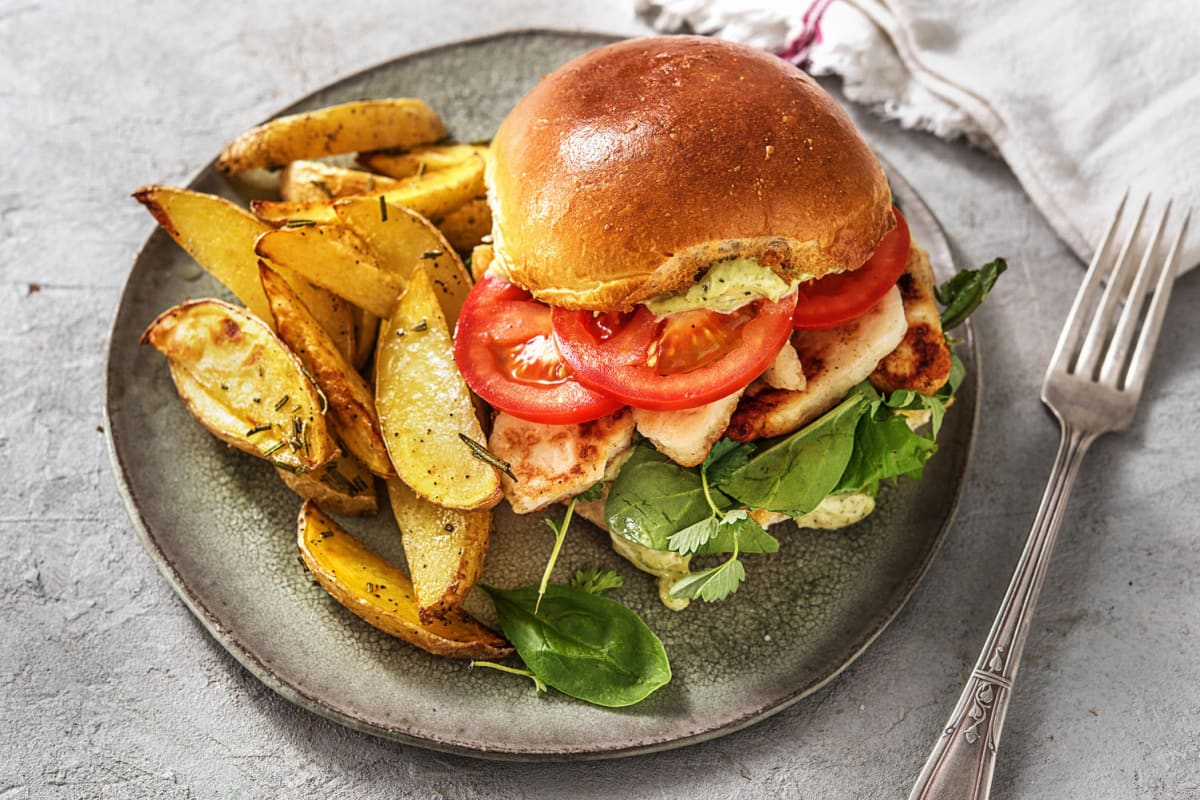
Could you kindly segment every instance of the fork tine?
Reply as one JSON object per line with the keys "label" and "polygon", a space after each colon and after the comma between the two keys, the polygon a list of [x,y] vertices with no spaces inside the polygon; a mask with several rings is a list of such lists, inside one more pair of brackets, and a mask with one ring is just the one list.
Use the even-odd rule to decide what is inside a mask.
{"label": "fork tine", "polygon": [[1147,194],[1140,208],[1132,229],[1124,241],[1119,254],[1109,275],[1099,303],[1093,314],[1074,367],[1073,373],[1091,378],[1095,371],[1111,326],[1111,319],[1115,305],[1126,285],[1130,261],[1128,257],[1131,249],[1138,237],[1150,198]]}
{"label": "fork tine", "polygon": [[1179,254],[1190,221],[1191,211],[1189,210],[1164,262],[1130,364],[1124,383],[1124,389],[1140,395],[1146,376],[1173,287]]}
{"label": "fork tine", "polygon": [[1128,293],[1109,347],[1101,366],[1099,377],[1101,383],[1116,387],[1124,367],[1135,332],[1135,327],[1147,297],[1147,290],[1151,272],[1150,265],[1159,247],[1166,224],[1170,216],[1172,203],[1169,199],[1145,248],[1133,284]]}
{"label": "fork tine", "polygon": [[1069,367],[1072,353],[1076,350],[1084,326],[1086,311],[1091,305],[1096,290],[1100,282],[1100,265],[1104,260],[1122,216],[1129,193],[1128,188],[1123,195],[1111,221],[1094,253],[1082,283],[1076,295],[1061,332],[1047,370],[1048,375],[1058,371],[1066,371]]}

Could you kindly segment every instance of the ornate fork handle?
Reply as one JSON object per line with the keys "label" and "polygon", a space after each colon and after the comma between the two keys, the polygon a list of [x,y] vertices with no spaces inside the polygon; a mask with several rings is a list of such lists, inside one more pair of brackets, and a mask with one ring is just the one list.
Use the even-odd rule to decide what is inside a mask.
{"label": "ornate fork handle", "polygon": [[920,773],[908,800],[984,800],[988,798],[1002,726],[1026,639],[1071,488],[1085,452],[1098,434],[1081,432],[1063,423],[1060,443],[1054,466],[1028,539],[1009,586],[976,665],[942,733]]}

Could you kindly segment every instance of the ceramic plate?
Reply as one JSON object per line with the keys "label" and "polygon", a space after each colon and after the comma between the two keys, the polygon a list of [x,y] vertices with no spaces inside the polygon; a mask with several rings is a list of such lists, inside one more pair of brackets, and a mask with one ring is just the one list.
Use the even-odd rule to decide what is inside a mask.
{"label": "ceramic plate", "polygon": [[[792,704],[832,679],[872,642],[899,610],[929,566],[954,514],[973,437],[979,382],[972,339],[959,348],[969,375],[941,432],[941,448],[921,480],[883,489],[877,512],[865,522],[842,532],[780,530],[780,554],[746,557],[748,579],[734,600],[670,613],[659,603],[653,582],[613,554],[604,535],[580,520],[574,525],[556,570],[558,580],[592,564],[616,568],[626,584],[615,596],[638,612],[661,637],[671,658],[674,680],[643,703],[620,711],[590,706],[554,692],[537,698],[527,680],[434,657],[376,631],[333,602],[296,563],[295,520],[299,504],[266,464],[226,447],[191,420],[177,397],[161,354],[137,344],[141,333],[160,311],[189,297],[228,295],[162,233],[156,230],[135,261],[114,320],[107,371],[107,411],[114,469],[135,527],[163,574],[212,635],[264,683],[301,706],[356,729],[425,747],[494,758],[536,759],[622,756],[687,745],[742,728]],[[459,140],[488,139],[509,108],[539,77],[573,56],[610,40],[598,35],[538,31],[501,35],[410,55],[342,80],[300,101],[285,112],[374,96],[415,96],[438,108]],[[487,581],[506,588],[536,582],[550,550],[551,536],[538,515],[523,519],[499,510],[486,569]],[[927,247],[942,278],[952,269],[949,248],[933,217],[902,177],[891,170],[892,187],[917,240]],[[404,556],[387,508],[375,518],[347,520],[350,530],[400,564]],[[191,185],[198,190],[236,197],[209,164]],[[472,596],[473,608],[488,619],[487,600]]]}

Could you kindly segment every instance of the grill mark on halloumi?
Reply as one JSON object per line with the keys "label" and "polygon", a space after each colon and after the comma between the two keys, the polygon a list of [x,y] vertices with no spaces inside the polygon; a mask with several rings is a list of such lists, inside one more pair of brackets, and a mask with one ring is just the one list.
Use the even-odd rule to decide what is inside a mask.
{"label": "grill mark on halloumi", "polygon": [[872,385],[884,392],[906,389],[929,395],[935,394],[948,379],[952,363],[950,351],[945,341],[934,291],[935,279],[927,252],[913,244],[904,272],[898,282],[908,329],[902,342],[888,355],[882,359],[870,377]]}
{"label": "grill mark on halloumi", "polygon": [[580,493],[602,479],[609,464],[632,446],[634,425],[631,409],[625,408],[613,414],[590,422],[566,425],[553,425],[524,421],[502,411],[496,414],[488,444],[490,452],[508,463],[517,480],[502,475],[501,481],[505,496],[516,513],[523,514],[536,511]]}

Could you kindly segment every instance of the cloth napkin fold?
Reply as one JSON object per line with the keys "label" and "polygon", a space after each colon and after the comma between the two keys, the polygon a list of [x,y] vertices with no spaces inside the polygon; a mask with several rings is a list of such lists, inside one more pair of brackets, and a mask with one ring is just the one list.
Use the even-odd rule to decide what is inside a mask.
{"label": "cloth napkin fold", "polygon": [[[947,138],[960,136],[1000,154],[1058,235],[1083,259],[1087,260],[1127,187],[1134,202],[1152,192],[1151,215],[1172,197],[1176,224],[1188,207],[1200,217],[1200,4],[1195,0],[1006,0],[838,0],[635,0],[636,9],[663,31],[692,30],[773,50],[816,73],[841,75],[846,96],[902,123]],[[1181,271],[1200,264],[1199,219],[1186,239],[1180,262]]]}

